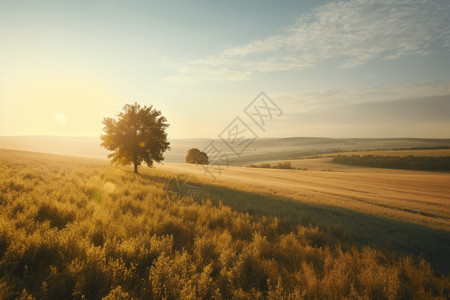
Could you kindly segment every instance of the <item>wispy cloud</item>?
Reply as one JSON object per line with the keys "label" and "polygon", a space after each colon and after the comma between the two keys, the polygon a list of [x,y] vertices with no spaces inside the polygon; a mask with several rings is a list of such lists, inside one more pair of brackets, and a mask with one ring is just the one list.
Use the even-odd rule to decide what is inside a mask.
{"label": "wispy cloud", "polygon": [[218,81],[227,80],[236,81],[248,79],[260,73],[288,70],[296,70],[313,66],[323,61],[335,58],[343,59],[342,68],[356,67],[374,59],[393,59],[412,54],[426,55],[434,42],[446,48],[450,46],[450,0],[355,0],[345,2],[336,2],[318,7],[310,13],[301,16],[295,23],[278,34],[262,40],[256,40],[242,46],[231,48],[219,54],[202,59],[189,62],[179,68],[178,73],[168,80],[182,82],[192,82],[208,80]]}
{"label": "wispy cloud", "polygon": [[285,93],[273,94],[272,98],[276,100],[287,111],[295,113],[306,112],[337,107],[359,104],[370,103],[384,103],[397,101],[410,100],[421,98],[445,96],[450,96],[450,82],[440,83],[426,83],[420,83],[404,85],[373,87],[338,89],[321,89],[301,91],[293,93]]}
{"label": "wispy cloud", "polygon": [[274,128],[285,135],[298,136],[366,137],[431,137],[448,138],[450,130],[450,82],[437,84],[431,83],[425,83],[391,86],[342,89],[334,89],[312,90],[295,93],[288,93],[272,94],[272,99],[278,103],[286,113],[278,123],[279,128]]}

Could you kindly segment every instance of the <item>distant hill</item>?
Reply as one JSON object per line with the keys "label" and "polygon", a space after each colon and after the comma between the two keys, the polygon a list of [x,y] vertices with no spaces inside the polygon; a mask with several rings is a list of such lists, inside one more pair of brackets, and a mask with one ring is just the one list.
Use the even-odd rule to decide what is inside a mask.
{"label": "distant hill", "polygon": [[30,151],[75,156],[97,158],[101,158],[106,159],[107,151],[100,146],[100,137],[77,137],[55,136],[0,136],[0,148],[9,149]]}
{"label": "distant hill", "polygon": [[[238,156],[222,141],[215,139],[170,139],[171,149],[165,155],[165,162],[183,162],[188,149],[195,147],[204,150],[212,141],[217,148],[222,150],[227,156],[231,165],[239,165],[269,160],[290,159],[306,155],[357,150],[385,150],[403,148],[450,146],[450,139],[403,138],[332,138],[310,137],[292,137],[288,138],[268,138],[255,140]],[[0,136],[0,148],[59,154],[65,155],[106,159],[108,152],[100,146],[100,137],[73,137],[51,136]]]}

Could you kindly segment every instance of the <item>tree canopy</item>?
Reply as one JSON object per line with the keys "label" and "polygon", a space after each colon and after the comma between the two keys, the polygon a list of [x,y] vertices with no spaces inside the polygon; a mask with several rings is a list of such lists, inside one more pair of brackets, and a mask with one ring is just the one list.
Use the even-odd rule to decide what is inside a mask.
{"label": "tree canopy", "polygon": [[200,150],[196,148],[193,148],[188,151],[188,152],[185,159],[186,163],[208,165],[208,163],[209,163],[207,154],[205,152],[201,152]]}
{"label": "tree canopy", "polygon": [[134,164],[134,173],[138,173],[138,166],[145,162],[149,167],[153,166],[153,162],[160,162],[164,159],[163,154],[167,149],[170,149],[170,144],[167,140],[167,135],[166,130],[169,125],[165,117],[161,115],[161,112],[153,109],[153,106],[141,106],[136,102],[133,104],[128,104],[124,106],[122,111],[117,114],[117,119],[111,118],[105,118],[103,121],[105,134],[100,137],[102,141],[101,145],[113,153],[108,154],[108,158],[112,158],[111,163],[119,165],[123,165]]}

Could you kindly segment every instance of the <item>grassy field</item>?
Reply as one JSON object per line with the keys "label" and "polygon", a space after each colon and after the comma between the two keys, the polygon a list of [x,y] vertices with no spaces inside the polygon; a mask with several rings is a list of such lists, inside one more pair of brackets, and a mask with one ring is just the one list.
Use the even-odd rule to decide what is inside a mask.
{"label": "grassy field", "polygon": [[[355,210],[380,216],[387,216],[391,218],[439,229],[450,231],[450,184],[450,174],[427,172],[384,170],[369,168],[355,168],[343,166],[339,168],[339,172],[326,168],[329,164],[318,161],[320,171],[288,170],[230,167],[224,171],[216,182],[207,176],[200,177],[202,182],[253,193],[276,196],[289,199],[297,200],[303,203],[328,205]],[[183,164],[165,164],[163,169],[187,173],[202,176],[204,172],[201,167]]]}
{"label": "grassy field", "polygon": [[[235,209],[245,212],[274,216],[286,223],[317,226],[321,228],[330,228],[356,240],[361,244],[381,249],[389,249],[425,257],[437,270],[450,273],[450,260],[448,254],[450,250],[450,174],[444,173],[424,172],[342,166],[329,163],[330,158],[301,160],[309,163],[312,171],[230,167],[215,181],[207,177],[202,177],[202,168],[183,164],[165,164],[163,169],[198,175],[208,191],[215,191],[218,185],[224,189],[213,193],[217,196],[230,195],[222,201]],[[233,191],[247,192],[245,197]],[[334,169],[329,169],[330,166],[338,166]]]}
{"label": "grassy field", "polygon": [[[398,138],[367,139],[302,137],[294,137],[290,138],[260,138],[256,140],[238,157],[219,139],[170,139],[171,149],[165,153],[165,162],[183,163],[188,150],[192,148],[205,149],[212,141],[228,156],[231,165],[244,165],[261,161],[287,159],[308,155],[315,155],[333,152],[348,151],[359,149],[369,150],[420,147],[450,147],[450,139]],[[105,158],[108,152],[100,146],[101,141],[99,137],[75,137],[53,136],[0,136],[0,148],[40,152],[74,156],[98,158]]]}
{"label": "grassy field", "polygon": [[450,157],[448,156],[439,157],[435,156],[399,156],[369,155],[353,155],[349,156],[337,156],[332,159],[332,163],[348,165],[352,165],[376,168],[400,169],[409,170],[415,170],[443,172],[450,172]]}
{"label": "grassy field", "polygon": [[[296,169],[305,169],[317,171],[329,170],[336,171],[368,172],[367,168],[364,168],[356,166],[343,166],[332,162],[332,158],[339,156],[349,156],[356,155],[363,156],[367,155],[380,156],[403,157],[409,156],[424,157],[450,157],[450,149],[429,149],[425,150],[385,150],[363,151],[358,151],[340,152],[323,154],[309,155],[295,159],[281,160],[272,160],[256,163],[256,165],[269,164],[272,166],[288,162]],[[369,172],[380,172],[373,168]]]}
{"label": "grassy field", "polygon": [[[369,171],[362,173],[318,171],[270,170],[230,167],[215,181],[202,175],[202,169],[182,164],[169,164],[153,169],[143,168],[141,175],[133,175],[131,168],[113,168],[105,161],[14,151],[0,150],[0,299],[79,299],[222,298],[260,298],[331,299],[354,298],[375,299],[447,298],[450,292],[449,237],[448,174],[394,172],[381,175]],[[166,198],[165,186],[175,173],[193,174],[192,182],[202,186],[203,193],[200,199],[187,198],[179,205],[175,205]]]}
{"label": "grassy field", "polygon": [[337,153],[333,153],[320,155],[322,157],[334,157],[340,155],[350,156],[353,155],[357,155],[364,156],[362,155],[393,156],[418,156],[423,157],[421,156],[436,157],[446,157],[450,156],[450,149],[432,149],[430,150],[386,150],[380,151],[382,150],[374,151],[354,151]]}

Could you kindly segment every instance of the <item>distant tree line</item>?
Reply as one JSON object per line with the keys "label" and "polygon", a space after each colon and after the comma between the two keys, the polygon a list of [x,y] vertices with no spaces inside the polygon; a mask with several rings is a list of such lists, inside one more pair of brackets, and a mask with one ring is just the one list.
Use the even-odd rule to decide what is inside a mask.
{"label": "distant tree line", "polygon": [[271,165],[270,163],[263,163],[259,165],[257,165],[253,164],[248,167],[255,168],[264,168],[283,169],[287,169],[308,170],[305,168],[296,168],[292,166],[290,162],[279,162],[281,163]]}
{"label": "distant tree line", "polygon": [[450,146],[429,146],[427,147],[418,147],[400,148],[395,148],[392,150],[435,150],[446,149],[450,149]]}
{"label": "distant tree line", "polygon": [[333,158],[332,162],[340,164],[381,168],[401,169],[418,170],[448,171],[450,171],[450,157],[429,157],[407,156],[399,157],[393,156],[363,155],[365,156],[355,155],[350,156],[338,156]]}

